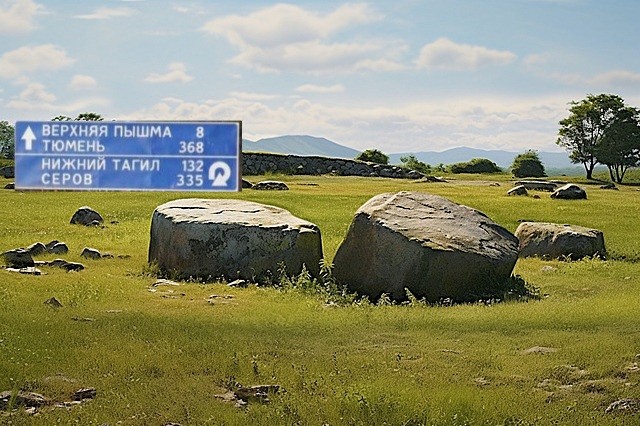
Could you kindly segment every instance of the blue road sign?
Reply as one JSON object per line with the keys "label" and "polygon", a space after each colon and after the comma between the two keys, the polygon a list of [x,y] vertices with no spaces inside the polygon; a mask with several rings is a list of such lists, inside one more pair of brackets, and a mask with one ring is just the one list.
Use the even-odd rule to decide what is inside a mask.
{"label": "blue road sign", "polygon": [[87,121],[49,121],[45,122],[17,122],[15,128],[15,189],[60,190],[138,190],[175,191],[241,191],[241,121],[217,122],[109,122]]}

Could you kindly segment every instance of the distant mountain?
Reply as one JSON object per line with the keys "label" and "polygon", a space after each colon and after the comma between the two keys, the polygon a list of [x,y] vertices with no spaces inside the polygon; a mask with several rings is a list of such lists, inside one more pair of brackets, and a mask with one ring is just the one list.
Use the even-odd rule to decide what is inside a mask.
{"label": "distant mountain", "polygon": [[[288,135],[261,139],[255,142],[243,138],[243,152],[261,152],[298,155],[305,156],[323,156],[327,157],[351,159],[355,158],[359,151],[333,142],[325,138],[302,135]],[[521,152],[498,150],[487,150],[464,147],[459,147],[441,151],[428,151],[409,153],[395,153],[389,154],[391,164],[401,164],[400,158],[405,155],[412,154],[422,161],[433,166],[440,164],[448,165],[450,164],[469,161],[474,158],[485,158],[494,162],[500,167],[506,169],[512,164],[514,158]],[[570,163],[567,152],[548,152],[542,151],[538,154],[548,174],[580,174],[584,172],[581,166]]]}
{"label": "distant mountain", "polygon": [[353,159],[360,151],[340,145],[325,138],[302,135],[289,135],[262,139],[255,142],[243,138],[243,151],[248,152],[262,152],[299,155],[304,156],[323,156],[337,158]]}

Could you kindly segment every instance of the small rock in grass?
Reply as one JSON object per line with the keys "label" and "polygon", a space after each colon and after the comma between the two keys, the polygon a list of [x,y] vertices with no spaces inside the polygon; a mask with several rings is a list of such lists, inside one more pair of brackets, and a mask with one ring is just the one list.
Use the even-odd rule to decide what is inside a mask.
{"label": "small rock in grass", "polygon": [[25,267],[21,268],[6,268],[7,271],[11,272],[15,272],[27,275],[33,275],[38,276],[42,274],[41,270],[37,268],[33,267]]}
{"label": "small rock in grass", "polygon": [[45,301],[44,304],[48,305],[54,308],[59,308],[63,307],[62,303],[56,298],[55,297],[51,297],[51,298]]}
{"label": "small rock in grass", "polygon": [[78,224],[88,226],[92,226],[101,225],[103,221],[102,216],[98,212],[87,206],[85,206],[80,208],[75,212],[70,221],[71,224]]}
{"label": "small rock in grass", "polygon": [[64,254],[68,253],[69,249],[67,245],[63,242],[56,242],[55,244],[48,248],[49,253],[54,254]]}
{"label": "small rock in grass", "polygon": [[238,279],[226,284],[230,287],[238,287],[243,288],[248,286],[248,284],[246,280],[240,279]]}
{"label": "small rock in grass", "polygon": [[627,412],[636,413],[640,411],[640,399],[625,398],[616,401],[610,404],[605,411],[607,413],[623,412]]}
{"label": "small rock in grass", "polygon": [[93,260],[99,259],[102,257],[101,253],[96,249],[88,247],[85,247],[81,253],[81,257],[83,257],[89,259],[95,259]]}
{"label": "small rock in grass", "polygon": [[152,287],[165,286],[180,286],[181,284],[177,282],[171,280],[165,279],[157,279],[152,285]]}
{"label": "small rock in grass", "polygon": [[528,349],[524,350],[521,352],[523,355],[534,354],[547,354],[557,352],[557,348],[539,346],[535,346]]}
{"label": "small rock in grass", "polygon": [[76,401],[80,401],[88,399],[92,399],[96,397],[97,393],[96,389],[92,387],[88,387],[90,388],[83,388],[76,391],[72,396],[72,400]]}
{"label": "small rock in grass", "polygon": [[8,407],[11,401],[16,406],[23,406],[31,408],[35,407],[36,408],[45,405],[48,401],[44,396],[33,392],[18,391],[16,395],[11,391],[4,391],[0,393],[0,409],[4,409]]}
{"label": "small rock in grass", "polygon": [[26,249],[31,255],[32,256],[38,256],[47,252],[47,247],[41,242],[36,242],[27,247]]}

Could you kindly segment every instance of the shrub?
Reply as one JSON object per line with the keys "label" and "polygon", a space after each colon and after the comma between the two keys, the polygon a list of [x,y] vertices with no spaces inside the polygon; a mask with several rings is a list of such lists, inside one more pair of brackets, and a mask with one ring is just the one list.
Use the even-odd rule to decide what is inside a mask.
{"label": "shrub", "polygon": [[376,149],[368,149],[358,154],[355,158],[357,160],[376,163],[381,164],[387,165],[389,161],[389,157],[381,151]]}
{"label": "shrub", "polygon": [[516,156],[511,166],[511,170],[514,176],[518,178],[529,177],[544,177],[547,175],[536,151],[532,150],[528,150],[524,153]]}
{"label": "shrub", "polygon": [[503,171],[493,162],[488,159],[480,158],[475,158],[468,162],[455,163],[450,166],[451,173],[499,173]]}
{"label": "shrub", "polygon": [[410,170],[414,170],[422,173],[426,175],[431,175],[432,170],[430,165],[418,160],[416,156],[412,154],[408,154],[410,155],[400,157],[400,161],[402,162],[402,167]]}

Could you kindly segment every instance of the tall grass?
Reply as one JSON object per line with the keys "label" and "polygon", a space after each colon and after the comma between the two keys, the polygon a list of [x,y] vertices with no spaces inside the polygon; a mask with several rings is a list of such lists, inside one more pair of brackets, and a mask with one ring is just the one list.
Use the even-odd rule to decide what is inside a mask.
{"label": "tall grass", "polygon": [[[96,399],[68,409],[45,407],[35,417],[21,410],[0,413],[0,424],[165,424],[319,424],[459,425],[636,424],[640,419],[638,413],[604,413],[609,403],[621,398],[640,398],[638,303],[640,296],[637,219],[640,193],[630,186],[611,192],[588,186],[588,201],[553,201],[543,192],[540,199],[505,196],[511,183],[503,176],[440,184],[378,179],[298,176],[284,178],[292,190],[284,192],[243,191],[239,194],[205,194],[196,196],[240,198],[279,206],[321,226],[326,261],[331,261],[356,209],[374,194],[404,190],[427,191],[476,208],[512,231],[522,219],[572,223],[602,229],[613,260],[585,260],[571,263],[533,259],[519,259],[515,272],[540,289],[543,299],[526,303],[476,304],[449,306],[349,304],[327,304],[327,294],[302,286],[232,288],[220,283],[184,283],[180,286],[149,288],[155,278],[145,274],[151,213],[156,206],[172,199],[195,196],[188,193],[142,193],[0,192],[0,251],[58,238],[71,248],[65,259],[84,262],[86,269],[76,274],[43,267],[44,276],[33,277],[0,270],[0,391],[21,389],[39,392],[55,400],[65,400],[74,389],[90,386],[97,388]],[[271,396],[268,404],[251,403],[243,409],[214,397],[237,385],[280,384],[285,391]],[[86,228],[68,224],[74,210],[86,204],[105,216],[105,228]],[[78,256],[85,245],[114,254],[114,258],[91,261]],[[56,310],[42,302],[56,296],[64,306]]]}

